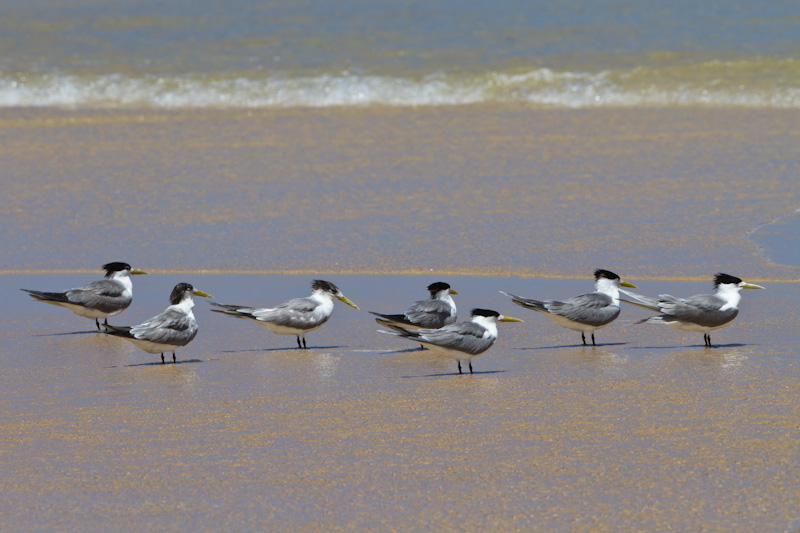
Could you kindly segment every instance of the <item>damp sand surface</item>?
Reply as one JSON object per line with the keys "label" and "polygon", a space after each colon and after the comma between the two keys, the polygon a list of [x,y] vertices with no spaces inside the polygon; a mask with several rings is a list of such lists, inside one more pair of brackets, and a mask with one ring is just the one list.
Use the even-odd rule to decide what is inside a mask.
{"label": "damp sand surface", "polygon": [[[592,280],[448,275],[462,318],[472,306],[489,307],[526,321],[500,325],[500,338],[489,352],[473,360],[474,375],[458,375],[454,361],[436,357],[408,342],[380,333],[368,310],[396,312],[425,293],[424,286],[440,276],[328,275],[362,311],[338,303],[330,323],[308,336],[309,350],[297,350],[294,337],[279,337],[251,323],[211,313],[206,299],[196,298],[200,333],[192,344],[178,351],[178,364],[167,364],[121,340],[96,333],[93,322],[29,299],[19,288],[58,289],[89,282],[94,276],[77,274],[0,275],[6,311],[2,324],[3,370],[0,374],[0,529],[9,530],[328,530],[792,530],[800,527],[798,441],[800,373],[796,344],[798,284],[774,282],[764,291],[745,291],[741,314],[732,325],[711,335],[716,347],[704,349],[701,336],[634,322],[648,314],[629,306],[615,323],[597,333],[598,347],[582,347],[578,333],[559,328],[547,318],[511,304],[498,290],[555,298],[587,292]],[[308,292],[308,275],[157,274],[135,278],[135,302],[113,324],[137,323],[161,311],[172,284],[187,280],[224,303],[270,305]],[[633,280],[646,292],[685,295],[707,291],[709,283]]]}
{"label": "damp sand surface", "polygon": [[[0,292],[5,300],[0,325],[0,530],[258,530],[791,530],[799,528],[798,442],[797,257],[783,222],[797,210],[798,111],[696,108],[551,110],[499,105],[445,108],[185,111],[98,111],[19,109],[0,111],[0,152],[4,193],[0,201]],[[196,303],[201,332],[174,365],[93,330],[93,322],[34,301],[17,289],[63,290],[97,279],[99,264],[120,259],[153,273],[135,278],[135,303],[112,324],[136,324],[163,310],[172,286],[186,280],[225,303],[267,305],[305,294],[314,278],[333,280],[363,311],[339,305],[329,324],[308,336],[309,351],[297,351],[294,339],[212,313],[203,298]],[[766,291],[745,291],[741,314],[731,326],[711,335],[716,347],[705,350],[700,335],[633,323],[647,314],[635,307],[597,335],[598,347],[583,347],[579,336],[509,302],[498,290],[557,299],[591,291],[594,268],[613,270],[649,295],[708,293],[712,273],[723,271],[766,286]],[[400,312],[439,279],[453,284],[462,319],[472,307],[486,307],[527,320],[522,324],[501,324],[499,340],[489,353],[474,359],[475,374],[458,376],[455,364],[379,332],[367,310]]]}
{"label": "damp sand surface", "polygon": [[799,264],[779,264],[750,235],[757,229],[796,211],[799,203],[797,180],[800,113],[796,110],[670,108],[549,110],[507,105],[430,108],[359,108],[310,110],[140,111],[0,110],[0,156],[3,160],[4,194],[0,201],[0,223],[11,230],[0,234],[0,270],[91,270],[116,257],[153,269],[207,271],[424,273],[430,269],[466,274],[584,276],[600,266],[627,276],[706,279],[719,269],[746,278],[791,280],[800,277]]}

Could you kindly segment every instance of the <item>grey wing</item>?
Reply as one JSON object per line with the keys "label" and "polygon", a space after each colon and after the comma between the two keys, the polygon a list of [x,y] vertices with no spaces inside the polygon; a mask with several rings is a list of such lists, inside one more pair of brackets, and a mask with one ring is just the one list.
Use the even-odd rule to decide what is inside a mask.
{"label": "grey wing", "polygon": [[[315,325],[319,322],[319,317],[314,317],[314,311],[319,305],[312,300],[307,298],[298,298],[284,302],[275,308],[269,309],[261,309],[253,310],[252,314],[256,319],[272,323],[281,326],[302,329]],[[325,316],[323,322],[328,319]]]}
{"label": "grey wing", "polygon": [[416,302],[410,306],[405,315],[411,323],[426,328],[439,328],[447,324],[448,320],[453,318],[452,309],[448,304],[440,300],[426,300]]}
{"label": "grey wing", "polygon": [[122,310],[126,308],[130,305],[132,298],[125,295],[123,286],[118,282],[111,280],[103,280],[93,282],[80,289],[72,289],[66,292],[66,296],[69,301],[92,309],[96,309],[105,313],[109,313]]}
{"label": "grey wing", "polygon": [[239,318],[253,318],[252,313],[261,309],[244,306],[224,304],[213,302],[208,302],[213,306],[220,308],[218,309],[212,309],[212,312],[220,313]]}
{"label": "grey wing", "polygon": [[421,341],[439,346],[456,350],[474,355],[477,355],[487,350],[494,343],[495,337],[488,336],[484,337],[486,329],[472,322],[462,322],[443,327],[442,329],[430,330],[422,330],[418,331],[417,339]]}
{"label": "grey wing", "polygon": [[631,298],[631,300],[620,298],[621,301],[653,311],[660,311],[658,299],[650,297],[620,288],[619,291]]}
{"label": "grey wing", "polygon": [[721,312],[721,309],[724,305],[724,301],[714,295],[702,294],[683,299],[673,297],[669,295],[660,295],[660,302],[661,312],[682,321],[689,322],[706,327],[715,327],[731,321],[738,315],[738,309],[734,307]]}
{"label": "grey wing", "polygon": [[184,314],[173,309],[169,309],[159,315],[150,319],[145,322],[130,329],[131,335],[138,339],[150,341],[156,343],[183,346],[189,343],[196,336],[198,328],[197,323],[193,316]]}
{"label": "grey wing", "polygon": [[523,307],[536,311],[544,313],[548,312],[544,305],[544,302],[529,298],[523,297],[502,291],[498,291],[511,298],[514,303]]}
{"label": "grey wing", "polygon": [[550,313],[564,317],[575,322],[592,326],[602,326],[611,322],[616,319],[620,312],[619,306],[614,305],[612,298],[605,294],[595,293],[591,293],[571,298],[564,302],[550,301],[544,302],[545,306]]}

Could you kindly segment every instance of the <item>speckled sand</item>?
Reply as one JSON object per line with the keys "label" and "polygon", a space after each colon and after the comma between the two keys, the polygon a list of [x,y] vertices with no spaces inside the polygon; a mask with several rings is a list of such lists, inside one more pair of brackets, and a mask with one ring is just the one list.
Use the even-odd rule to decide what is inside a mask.
{"label": "speckled sand", "polygon": [[[0,111],[2,255],[0,345],[0,530],[62,530],[383,530],[387,531],[540,530],[794,530],[800,527],[800,368],[797,335],[798,267],[774,264],[746,235],[797,206],[797,111],[679,110],[548,111],[505,108],[406,110],[162,113]],[[96,267],[109,260],[125,260],[154,274],[134,278],[134,304],[112,324],[135,324],[161,311],[173,284],[187,280],[224,303],[272,305],[308,293],[311,278],[331,279],[363,310],[338,305],[329,324],[308,336],[310,351],[297,351],[293,337],[278,337],[255,325],[211,313],[205,299],[196,300],[200,335],[169,366],[122,340],[95,333],[93,322],[32,300],[18,289],[64,290],[98,278]],[[580,336],[510,302],[498,289],[540,298],[563,298],[590,291],[594,267],[612,269],[650,294],[688,295],[711,290],[710,275],[723,269],[768,288],[744,292],[740,315],[730,327],[711,334],[716,348],[703,349],[701,335],[634,323],[648,313],[628,306],[616,322],[597,333],[598,348],[580,346]],[[502,324],[496,346],[473,361],[475,375],[457,375],[454,361],[439,359],[400,339],[380,334],[367,310],[398,312],[425,295],[425,285],[442,279],[454,285],[461,318],[478,305],[526,320],[521,324]]]}

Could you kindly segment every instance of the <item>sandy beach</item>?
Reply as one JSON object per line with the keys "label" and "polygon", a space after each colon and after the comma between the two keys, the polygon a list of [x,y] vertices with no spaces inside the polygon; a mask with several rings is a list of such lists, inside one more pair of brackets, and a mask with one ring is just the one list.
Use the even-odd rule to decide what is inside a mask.
{"label": "sandy beach", "polygon": [[[0,110],[0,135],[7,193],[0,203],[0,220],[9,230],[0,239],[4,253],[0,269],[7,271],[87,271],[115,256],[134,264],[159,258],[152,268],[175,271],[423,273],[430,270],[466,274],[584,277],[600,265],[626,277],[703,280],[725,267],[748,279],[791,280],[800,276],[799,263],[775,264],[748,235],[797,208],[798,111],[683,108],[655,109],[543,110],[512,106],[477,106],[452,108],[135,112]],[[52,250],[69,250],[54,261]]]}
{"label": "sandy beach", "polygon": [[[4,162],[3,232],[0,400],[0,530],[61,530],[593,530],[793,530],[800,527],[798,469],[797,263],[778,263],[752,236],[797,207],[797,110],[686,109],[548,110],[509,106],[459,108],[235,111],[140,111],[0,110],[0,154]],[[186,280],[225,303],[272,305],[308,293],[312,278],[333,280],[363,311],[338,305],[329,324],[308,336],[309,351],[297,351],[293,337],[278,337],[257,326],[210,313],[207,301],[196,302],[200,335],[169,365],[123,341],[95,332],[93,322],[32,300],[18,289],[63,290],[99,278],[99,264],[120,259],[152,273],[135,279],[134,302],[113,324],[136,324],[164,309],[172,285]],[[768,289],[744,292],[740,315],[732,325],[711,335],[715,348],[703,348],[702,335],[634,323],[648,314],[626,306],[619,320],[597,333],[599,347],[580,346],[580,336],[511,303],[499,290],[555,300],[591,291],[594,268],[609,268],[650,295],[709,293],[714,272],[727,271]],[[477,306],[525,319],[524,324],[502,324],[496,346],[474,360],[475,374],[458,376],[453,360],[441,360],[405,341],[380,334],[367,310],[398,312],[425,295],[425,285],[443,279],[457,289],[460,318]]]}
{"label": "sandy beach", "polygon": [[[363,311],[338,305],[329,324],[308,336],[310,350],[297,351],[292,337],[278,337],[255,325],[214,314],[201,298],[195,310],[202,330],[193,343],[178,352],[178,364],[161,366],[159,358],[95,331],[93,322],[30,300],[18,287],[50,287],[91,280],[91,275],[0,275],[6,307],[2,329],[3,371],[0,375],[0,463],[3,493],[0,524],[3,530],[133,529],[188,530],[556,530],[792,530],[798,526],[797,433],[799,377],[795,339],[797,283],[771,283],[765,291],[748,291],[735,324],[714,334],[715,348],[703,349],[701,335],[633,323],[647,314],[626,306],[619,320],[597,333],[599,347],[582,347],[579,335],[512,304],[497,289],[554,297],[587,291],[591,281],[487,276],[449,276],[461,312],[479,304],[526,320],[521,324],[502,324],[496,346],[474,360],[475,375],[457,375],[454,361],[439,359],[402,340],[379,334],[368,310],[390,311],[421,294],[431,276],[329,275]],[[307,291],[307,275],[163,274],[137,277],[134,306],[111,323],[139,322],[163,308],[171,283],[186,280],[224,300],[268,304]],[[644,289],[685,295],[708,290],[708,283],[633,280]]]}

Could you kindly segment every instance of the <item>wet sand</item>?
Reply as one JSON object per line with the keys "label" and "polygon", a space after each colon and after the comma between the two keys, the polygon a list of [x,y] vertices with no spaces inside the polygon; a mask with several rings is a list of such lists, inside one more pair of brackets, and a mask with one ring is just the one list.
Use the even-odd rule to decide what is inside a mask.
{"label": "wet sand", "polygon": [[800,269],[773,263],[747,235],[798,206],[797,169],[800,112],[791,110],[681,109],[553,110],[490,106],[451,108],[262,111],[143,112],[0,111],[0,150],[8,183],[0,207],[0,222],[16,231],[2,234],[2,271],[91,269],[113,256],[167,270],[211,271],[424,273],[430,269],[467,274],[584,276],[600,264],[625,276],[703,279],[725,267],[743,278],[798,279]]}
{"label": "wet sand", "polygon": [[[0,530],[140,529],[311,530],[794,530],[800,527],[798,468],[798,266],[777,264],[747,234],[796,208],[797,112],[788,111],[688,110],[551,111],[492,107],[445,110],[403,110],[162,113],[1,111],[0,134],[6,194],[0,202],[3,250],[0,292],[6,300],[0,323]],[[308,335],[310,351],[296,351],[294,339],[212,313],[204,299],[197,299],[198,339],[178,353],[178,364],[162,366],[158,357],[93,331],[93,322],[32,300],[18,289],[63,290],[98,278],[92,268],[110,260],[126,260],[155,274],[135,278],[134,304],[113,324],[135,324],[163,310],[173,284],[186,280],[225,303],[273,304],[307,293],[311,278],[331,279],[363,310],[338,305],[330,324]],[[618,321],[597,333],[598,347],[581,347],[580,336],[511,303],[497,290],[556,299],[590,291],[594,267],[613,269],[648,294],[709,292],[711,274],[722,269],[768,288],[747,292],[735,323],[711,335],[715,348],[703,348],[701,335],[632,323],[648,314],[628,307]],[[473,361],[475,375],[457,375],[454,361],[438,359],[402,340],[379,334],[368,310],[399,312],[438,279],[452,283],[462,319],[472,307],[486,307],[527,320],[522,324],[502,324],[496,346]]]}
{"label": "wet sand", "polygon": [[[798,284],[775,283],[765,291],[747,291],[739,319],[713,336],[716,348],[704,349],[701,336],[632,322],[647,315],[627,307],[618,321],[596,334],[600,347],[581,347],[579,336],[507,301],[497,289],[554,297],[585,292],[591,281],[449,276],[462,313],[479,304],[527,320],[522,324],[501,324],[499,340],[491,350],[473,361],[476,374],[458,376],[454,363],[417,350],[414,344],[380,334],[368,310],[392,311],[422,293],[431,276],[337,276],[331,277],[363,310],[338,305],[328,325],[308,335],[309,351],[295,350],[293,337],[278,337],[253,324],[214,314],[202,298],[195,309],[202,329],[195,342],[178,352],[178,365],[167,365],[124,341],[95,333],[93,322],[29,299],[18,287],[54,288],[76,280],[74,275],[0,275],[8,310],[2,327],[3,369],[0,379],[0,459],[3,471],[0,527],[5,530],[62,529],[135,529],[318,530],[345,529],[664,530],[791,530],[800,526],[797,445],[800,379],[796,343]],[[272,303],[307,291],[308,277],[268,275],[155,275],[136,278],[134,306],[111,323],[136,323],[163,309],[170,285],[184,279],[228,302]],[[688,294],[708,289],[706,283],[638,281],[646,291]]]}

